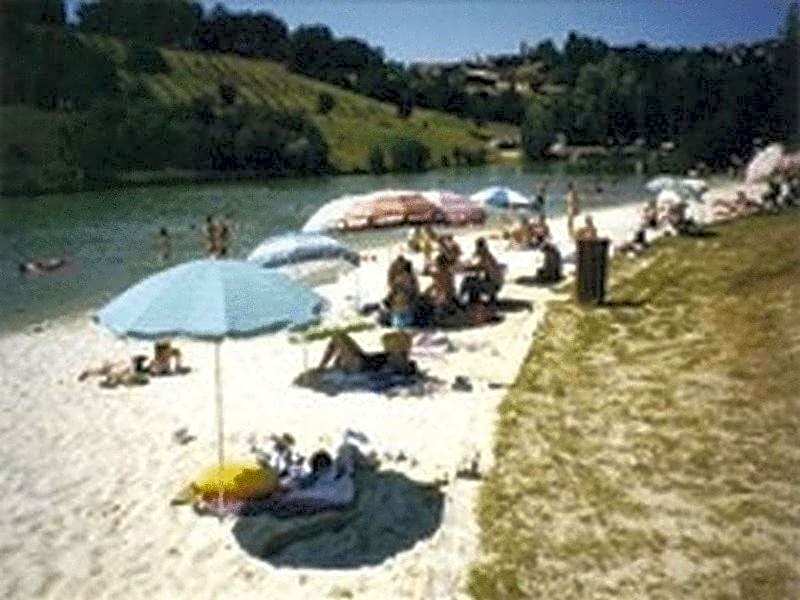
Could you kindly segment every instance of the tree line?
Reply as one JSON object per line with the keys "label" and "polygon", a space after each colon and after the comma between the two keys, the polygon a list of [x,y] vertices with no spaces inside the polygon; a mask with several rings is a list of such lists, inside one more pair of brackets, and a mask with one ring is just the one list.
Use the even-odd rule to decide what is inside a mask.
{"label": "tree line", "polygon": [[800,57],[798,7],[795,3],[790,9],[784,26],[775,39],[721,50],[706,48],[698,50],[650,48],[643,44],[627,48],[611,48],[601,41],[571,35],[561,53],[546,44],[537,48],[553,78],[565,86],[565,93],[535,102],[528,108],[522,129],[525,152],[533,158],[544,157],[558,132],[564,134],[571,144],[617,146],[639,142],[646,147],[656,148],[665,142],[675,144],[680,164],[701,161],[714,168],[721,168],[748,157],[755,140],[781,140],[790,144],[800,142],[798,61]]}

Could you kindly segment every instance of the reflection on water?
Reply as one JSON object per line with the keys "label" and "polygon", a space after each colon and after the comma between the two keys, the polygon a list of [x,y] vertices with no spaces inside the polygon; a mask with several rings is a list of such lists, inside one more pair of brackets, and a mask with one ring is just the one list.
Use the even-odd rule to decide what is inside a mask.
{"label": "reflection on water", "polygon": [[[0,199],[0,328],[14,327],[98,306],[139,279],[166,266],[202,256],[201,229],[206,214],[227,213],[234,222],[233,256],[244,256],[266,236],[299,228],[322,203],[344,194],[362,193],[382,188],[449,189],[468,194],[492,185],[507,185],[530,195],[542,180],[549,181],[549,213],[561,214],[567,178],[554,171],[547,172],[497,166],[437,171],[420,174],[376,176],[349,176],[241,184],[223,184],[127,189],[25,198]],[[643,197],[642,178],[602,179],[603,194],[596,193],[597,177],[569,176],[583,193],[585,206],[619,204]],[[71,263],[68,269],[48,275],[24,277],[19,272],[19,262],[65,255]],[[371,247],[404,237],[404,231],[385,231],[343,235],[343,239],[355,248]],[[156,235],[160,227],[168,228],[172,241],[172,255],[168,263],[159,262]]]}

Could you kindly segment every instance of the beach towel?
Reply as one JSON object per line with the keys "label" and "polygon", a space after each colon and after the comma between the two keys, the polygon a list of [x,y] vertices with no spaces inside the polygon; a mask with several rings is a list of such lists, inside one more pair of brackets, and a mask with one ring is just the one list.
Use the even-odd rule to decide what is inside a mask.
{"label": "beach towel", "polygon": [[414,395],[423,395],[429,392],[438,381],[422,373],[417,373],[408,375],[404,374],[389,373],[384,371],[373,371],[358,373],[347,373],[339,369],[312,369],[300,374],[295,380],[294,384],[333,396],[343,392],[356,391],[379,393],[385,393],[402,389]]}

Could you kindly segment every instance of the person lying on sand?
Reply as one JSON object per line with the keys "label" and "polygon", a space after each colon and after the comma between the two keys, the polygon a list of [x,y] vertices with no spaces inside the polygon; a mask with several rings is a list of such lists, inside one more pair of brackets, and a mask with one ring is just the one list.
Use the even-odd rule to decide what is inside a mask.
{"label": "person lying on sand", "polygon": [[120,385],[132,386],[133,385],[142,385],[149,382],[148,373],[145,363],[148,357],[141,355],[137,355],[132,357],[129,361],[105,362],[99,367],[85,370],[78,375],[78,381],[84,381],[91,376],[99,376],[104,377],[99,384],[103,387],[116,387]]}
{"label": "person lying on sand", "polygon": [[383,335],[381,339],[385,351],[374,353],[367,353],[347,334],[339,333],[332,336],[317,369],[324,370],[330,365],[349,374],[369,372],[385,372],[408,375],[416,372],[416,364],[409,359],[411,344],[411,336],[402,332],[394,332]]}
{"label": "person lying on sand", "polygon": [[472,261],[464,269],[473,273],[465,278],[462,282],[458,297],[466,305],[481,301],[482,297],[486,296],[490,304],[496,303],[497,295],[504,284],[504,268],[491,253],[485,238],[478,238],[475,243],[475,249]]}

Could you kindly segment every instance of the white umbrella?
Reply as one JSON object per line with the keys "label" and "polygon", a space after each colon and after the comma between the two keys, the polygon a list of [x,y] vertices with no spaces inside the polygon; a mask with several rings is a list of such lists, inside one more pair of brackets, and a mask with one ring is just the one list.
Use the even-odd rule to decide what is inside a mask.
{"label": "white umbrella", "polygon": [[747,183],[754,183],[768,178],[779,168],[784,151],[782,144],[771,144],[764,149],[757,153],[747,166],[745,179]]}
{"label": "white umbrella", "polygon": [[708,185],[704,180],[695,178],[678,178],[671,176],[663,176],[663,175],[650,180],[645,186],[646,190],[656,193],[660,193],[664,191],[672,192],[686,199],[691,199],[697,201],[702,201],[702,194],[708,190]]}
{"label": "white umbrella", "polygon": [[471,200],[485,206],[489,206],[502,209],[509,208],[525,208],[530,209],[534,206],[532,199],[517,191],[510,188],[495,186],[484,189],[470,196]]}

